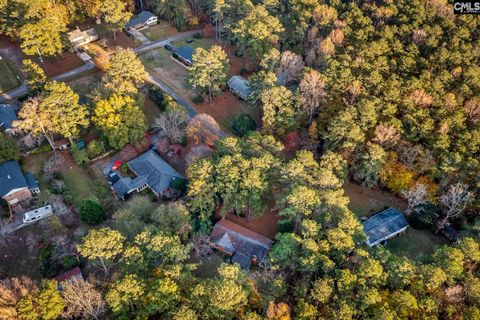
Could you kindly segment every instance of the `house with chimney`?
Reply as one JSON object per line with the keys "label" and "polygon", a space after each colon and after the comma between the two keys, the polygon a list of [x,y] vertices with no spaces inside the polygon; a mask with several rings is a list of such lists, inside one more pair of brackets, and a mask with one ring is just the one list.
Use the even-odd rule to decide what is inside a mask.
{"label": "house with chimney", "polygon": [[6,201],[10,208],[18,205],[23,201],[29,201],[35,195],[40,194],[40,189],[34,176],[30,173],[23,173],[19,164],[17,161],[9,161],[0,164],[0,198]]}

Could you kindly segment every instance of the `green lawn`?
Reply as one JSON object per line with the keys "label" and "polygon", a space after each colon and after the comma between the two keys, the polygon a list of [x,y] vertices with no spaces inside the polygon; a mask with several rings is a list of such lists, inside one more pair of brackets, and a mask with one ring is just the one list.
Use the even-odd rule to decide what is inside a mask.
{"label": "green lawn", "polygon": [[20,74],[15,66],[6,58],[2,57],[0,61],[0,93],[4,93],[17,87],[21,84],[19,78]]}
{"label": "green lawn", "polygon": [[178,33],[178,32],[175,27],[172,27],[169,23],[165,22],[162,21],[156,25],[152,26],[146,29],[139,31],[143,34],[149,39],[152,41],[154,41],[162,39],[167,38]]}
{"label": "green lawn", "polygon": [[436,247],[441,245],[448,244],[448,241],[443,237],[435,234],[428,230],[420,230],[409,227],[405,233],[388,241],[385,247],[398,256],[404,256],[416,260],[420,260],[424,257],[433,253]]}
{"label": "green lawn", "polygon": [[147,123],[150,129],[155,124],[155,120],[161,112],[161,110],[159,106],[151,99],[147,96],[145,96],[144,103],[142,109],[144,113],[147,120]]}
{"label": "green lawn", "polygon": [[73,163],[71,166],[63,170],[63,175],[64,181],[71,194],[73,198],[73,202],[78,205],[82,200],[87,199],[96,199],[97,197],[92,189],[91,182],[92,178],[86,173],[84,169]]}

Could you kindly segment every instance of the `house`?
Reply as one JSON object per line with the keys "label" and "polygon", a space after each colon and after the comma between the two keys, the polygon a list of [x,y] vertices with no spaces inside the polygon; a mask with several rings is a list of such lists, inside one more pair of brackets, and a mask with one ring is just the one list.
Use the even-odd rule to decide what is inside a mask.
{"label": "house", "polygon": [[263,266],[267,257],[268,252],[272,244],[272,240],[228,220],[223,219],[218,222],[215,225],[210,236],[210,246],[230,256],[233,263],[238,263],[243,269],[248,270],[251,264],[259,266]]}
{"label": "house", "polygon": [[2,131],[8,134],[9,133],[13,133],[14,128],[13,127],[13,122],[17,120],[17,116],[15,110],[15,106],[12,104],[0,104],[0,131]]}
{"label": "house", "polygon": [[95,41],[99,39],[98,34],[94,28],[91,28],[83,31],[78,28],[74,30],[69,32],[68,33],[68,37],[73,47],[76,49],[84,45]]}
{"label": "house", "polygon": [[27,201],[31,199],[33,195],[40,193],[40,191],[37,182],[32,174],[28,173],[23,173],[17,161],[8,161],[0,164],[0,197],[4,199],[11,207],[15,206],[22,201]]}
{"label": "house", "polygon": [[229,79],[227,83],[230,90],[232,92],[236,95],[245,100],[247,99],[250,93],[249,86],[249,81],[241,76],[237,75],[234,75]]}
{"label": "house", "polygon": [[366,234],[368,239],[365,243],[369,246],[372,247],[397,235],[405,231],[409,225],[408,224],[403,214],[399,211],[393,208],[389,208],[371,217],[362,223]]}
{"label": "house", "polygon": [[63,291],[62,284],[69,283],[80,280],[84,280],[81,270],[78,266],[75,267],[59,275],[54,279],[56,279],[58,283],[58,287],[59,291]]}
{"label": "house", "polygon": [[130,20],[125,26],[126,31],[135,30],[141,30],[147,28],[152,25],[157,24],[158,20],[157,16],[152,13],[148,11],[143,11],[138,14],[139,15],[134,15]]}
{"label": "house", "polygon": [[152,149],[127,163],[128,167],[136,176],[133,180],[131,177],[120,177],[112,186],[113,189],[117,196],[122,199],[131,194],[142,191],[143,189],[148,188],[158,197],[164,194],[165,191],[169,189],[172,181],[176,179],[184,179],[181,175],[163,159],[160,156],[156,151]]}
{"label": "house", "polygon": [[193,55],[195,51],[196,50],[192,47],[187,45],[183,45],[176,49],[175,51],[172,55],[173,57],[178,59],[187,65],[191,65],[193,62]]}

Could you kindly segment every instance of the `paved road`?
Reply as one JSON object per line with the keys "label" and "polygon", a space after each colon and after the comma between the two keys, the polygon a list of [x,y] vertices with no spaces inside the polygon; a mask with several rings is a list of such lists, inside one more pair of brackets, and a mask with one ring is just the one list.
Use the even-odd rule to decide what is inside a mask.
{"label": "paved road", "polygon": [[[51,78],[52,80],[63,81],[71,78],[76,77],[86,72],[95,68],[95,64],[88,60],[85,64],[79,67],[62,74],[55,76]],[[12,90],[0,95],[0,102],[4,102],[8,100],[11,100],[24,95],[28,94],[28,88],[24,82],[22,85]]]}

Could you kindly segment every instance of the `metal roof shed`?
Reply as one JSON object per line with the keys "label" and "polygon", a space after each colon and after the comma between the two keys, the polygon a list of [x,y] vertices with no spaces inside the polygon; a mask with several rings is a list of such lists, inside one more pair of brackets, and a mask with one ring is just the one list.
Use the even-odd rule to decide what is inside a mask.
{"label": "metal roof shed", "polygon": [[372,247],[397,235],[406,230],[409,225],[401,212],[393,208],[389,208],[373,216],[364,222],[363,223],[364,230],[368,238],[366,242],[368,246]]}
{"label": "metal roof shed", "polygon": [[229,79],[227,83],[229,87],[230,90],[235,94],[241,98],[245,100],[247,99],[249,94],[250,94],[249,85],[249,81],[241,76],[237,75],[234,75]]}

